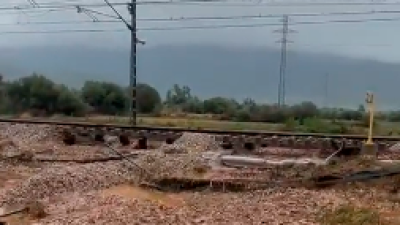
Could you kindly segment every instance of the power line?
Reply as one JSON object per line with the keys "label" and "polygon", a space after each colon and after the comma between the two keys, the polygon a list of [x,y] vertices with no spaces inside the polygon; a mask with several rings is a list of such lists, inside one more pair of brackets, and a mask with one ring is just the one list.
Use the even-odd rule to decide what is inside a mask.
{"label": "power line", "polygon": [[[36,12],[40,10],[74,10],[78,7],[83,8],[97,7],[122,6],[127,6],[129,3],[110,3],[110,5],[103,3],[98,3],[62,4],[55,5],[43,4],[36,4],[33,3],[28,5],[20,5],[1,7],[0,8],[1,11],[13,11]],[[380,14],[388,14],[399,13],[400,11],[396,10],[371,10],[373,11],[357,12],[340,12],[318,13],[300,13],[288,14],[288,16],[323,16],[346,15],[357,15]],[[279,17],[282,15],[275,15],[271,14],[269,15],[257,15],[243,16],[213,17],[199,17],[177,18],[171,20],[196,20],[219,19],[231,19],[254,18]],[[144,4],[142,5],[163,4],[178,4],[187,3],[191,4],[200,2],[153,2],[148,1],[144,2],[138,2],[134,3],[137,5]],[[84,9],[87,11],[91,11],[94,13],[102,14],[102,15],[114,18],[117,18],[111,15],[89,9]],[[148,19],[146,20],[164,21],[168,21],[172,18],[164,19],[155,18],[153,19]],[[400,6],[400,2],[395,4]],[[259,6],[259,4],[255,4],[254,6]],[[201,3],[204,4],[212,4],[210,3]],[[247,4],[247,6],[252,6],[252,5]],[[342,4],[348,4],[346,3],[339,3]],[[300,3],[303,4],[308,4],[306,3]]]}
{"label": "power line", "polygon": [[[65,4],[53,5],[41,4],[38,6],[34,6],[30,4],[28,5],[22,5],[8,6],[0,7],[0,10],[4,11],[11,10],[28,10],[47,9],[76,9],[77,6],[90,8],[109,7],[109,5],[105,3],[90,3],[92,4],[84,3],[80,4]],[[115,6],[126,6],[129,4],[127,3],[110,3],[110,5]]]}
{"label": "power line", "polygon": [[83,13],[84,14],[91,18],[93,21],[94,22],[99,21],[97,17],[93,14],[85,9],[86,8],[81,8],[80,6],[76,6],[77,12],[79,14]]}
{"label": "power line", "polygon": [[292,6],[300,7],[323,6],[393,6],[400,5],[400,2],[305,2],[301,3],[297,2],[267,2],[245,3],[232,3],[220,1],[219,2],[203,1],[139,1],[135,4],[140,5],[169,5],[178,6],[182,5],[187,6],[193,5],[191,6],[222,7],[258,7],[262,6],[275,7],[294,7]]}
{"label": "power line", "polygon": [[56,34],[75,33],[99,33],[118,32],[126,32],[126,29],[61,29],[59,30],[51,30],[45,31],[47,30],[39,31],[0,31],[1,36],[2,35],[11,34]]}
{"label": "power line", "polygon": [[[258,14],[260,15],[244,15],[228,16],[194,17],[187,17],[153,18],[137,18],[137,21],[152,22],[179,22],[190,21],[213,20],[246,20],[259,19],[280,18],[283,16],[279,14],[270,14],[264,15]],[[353,12],[343,12],[321,13],[305,13],[289,14],[285,14],[291,17],[310,17],[337,16],[360,15],[387,14],[400,14],[400,10],[397,11],[394,10],[390,11],[375,11]],[[102,22],[106,23],[115,22],[121,22],[119,17],[89,9],[78,7],[77,8],[78,13],[79,10],[91,13],[92,14],[96,14],[111,18],[116,20],[109,21],[111,20],[95,21],[96,22]],[[76,20],[74,21],[67,21],[63,22],[59,21],[41,22],[31,22],[19,23],[18,25],[40,24],[44,25],[49,24],[55,24],[60,23],[71,24],[88,23],[89,21]],[[1,24],[0,25],[16,25],[17,23],[5,23]],[[347,21],[359,21],[357,20],[344,20]],[[369,19],[361,19],[361,21],[367,20]],[[389,17],[384,19],[390,19]]]}
{"label": "power line", "polygon": [[[185,30],[208,29],[212,29],[235,28],[254,28],[261,27],[278,26],[282,26],[282,23],[255,23],[253,24],[235,24],[213,25],[206,25],[194,26],[160,27],[148,27],[137,29],[144,31],[164,31]],[[288,25],[294,26],[297,25],[316,25],[320,24],[341,23],[353,23],[376,22],[387,22],[400,21],[399,17],[394,18],[376,18],[370,19],[348,20],[338,20],[316,21],[306,21],[289,23]]]}
{"label": "power line", "polygon": [[105,13],[94,10],[88,9],[85,8],[85,11],[90,12],[90,13],[100,15],[106,17],[115,19],[120,20],[121,20],[122,17],[118,16],[115,16]]}
{"label": "power line", "polygon": [[[153,18],[137,18],[137,21],[154,22],[180,22],[191,21],[214,20],[246,20],[261,19],[276,18],[280,18],[283,16],[279,14],[268,14],[264,15],[258,14],[260,15],[247,15],[225,16],[217,16],[195,17],[187,17]],[[365,15],[382,14],[400,14],[400,10],[384,10],[380,11],[357,11],[341,12],[319,13],[301,13],[287,14],[288,16],[293,17],[313,17],[336,16]],[[93,16],[98,15],[104,16],[110,18],[117,20],[118,21],[97,21],[108,23],[113,22],[117,22],[121,19],[117,16],[115,16],[94,10],[83,8],[78,5],[75,9],[79,13],[85,12],[93,20]],[[4,23],[0,25],[27,25],[40,24],[44,25],[51,24],[71,24],[88,23],[85,21],[71,21],[61,22],[55,21],[57,22],[36,22],[14,23]],[[34,10],[30,11],[17,11],[12,13],[24,13],[34,12]],[[59,10],[48,10],[44,13],[54,12]],[[390,20],[390,18],[386,18],[382,20]],[[362,22],[369,19],[361,19]],[[317,24],[321,22],[311,22]],[[29,19],[30,15],[26,15]],[[352,21],[359,21],[357,20],[349,20]]]}
{"label": "power line", "polygon": [[116,14],[116,18],[125,24],[128,29],[130,30],[134,29],[131,27],[133,26],[129,24],[122,16],[114,7],[108,0],[104,0],[108,7],[112,9],[112,11]]}
{"label": "power line", "polygon": [[[216,17],[188,17],[166,18],[137,18],[136,21],[155,22],[182,22],[186,21],[209,20],[243,20],[277,18],[281,18],[283,15],[273,14],[266,15],[251,15]],[[13,23],[0,23],[0,26],[11,25],[50,25],[73,24],[82,24],[95,22],[98,23],[117,23],[121,22],[119,17],[103,13],[93,10],[77,7],[77,11],[80,12],[84,11],[88,13],[101,15],[115,19],[113,20],[105,20],[85,21],[80,20],[60,21],[21,22]],[[288,16],[293,17],[307,17],[330,16],[334,15],[339,16],[354,15],[358,15],[387,14],[400,14],[400,11],[367,11],[365,12],[345,12],[323,13],[316,13],[294,14],[287,14]],[[372,21],[395,21],[399,18],[373,18],[371,19],[340,20],[320,21],[300,22],[294,23],[290,23],[290,25],[312,24],[335,23],[365,22]],[[93,20],[93,16],[89,18]],[[169,29],[168,27],[165,29]]]}
{"label": "power line", "polygon": [[70,25],[89,24],[95,24],[114,23],[120,23],[120,21],[118,20],[103,20],[89,21],[75,20],[71,20],[69,21],[47,21],[31,22],[27,22],[7,23],[0,23],[0,26],[19,26],[38,25]]}
{"label": "power line", "polygon": [[44,15],[52,12],[62,12],[72,10],[70,9],[62,9],[64,8],[56,9],[45,9],[35,8],[37,9],[21,10],[18,9],[14,10],[7,10],[5,11],[0,10],[1,11],[2,11],[1,16],[8,15],[21,15],[21,14],[25,15],[29,17],[31,17],[32,16],[27,14],[34,14],[40,13]]}
{"label": "power line", "polygon": [[34,0],[27,0],[29,1],[27,2],[35,8],[40,7],[38,3]]}
{"label": "power line", "polygon": [[[280,18],[283,16],[280,14],[268,14],[264,15],[260,14],[258,15],[248,15],[226,16],[222,16],[200,17],[184,17],[172,18],[174,17],[168,18],[149,18],[137,19],[143,21],[176,21],[207,20],[219,20],[242,19],[252,19],[275,18]],[[339,16],[356,15],[360,15],[383,14],[399,14],[400,10],[382,10],[378,11],[374,10],[375,11],[358,11],[340,12],[318,13],[301,13],[285,14],[291,17],[312,17],[333,16]]]}
{"label": "power line", "polygon": [[[146,27],[136,29],[139,31],[168,31],[191,30],[221,29],[228,28],[254,28],[274,26],[282,26],[282,23],[254,23],[250,24],[232,24],[210,25],[188,26],[164,27]],[[127,29],[67,29],[62,29],[60,30],[53,30],[31,31],[0,31],[0,34],[34,34],[49,33],[47,34],[56,33],[80,33],[89,32],[87,33],[96,32],[123,32]],[[316,25],[320,24],[341,23],[353,23],[376,22],[385,22],[400,21],[400,16],[395,18],[375,18],[371,19],[349,20],[338,20],[316,21],[306,21],[289,23],[287,24],[291,26],[302,25]],[[96,22],[90,21],[54,21],[52,22],[41,22],[21,23],[21,25],[40,24],[44,23],[49,24],[73,24],[94,23],[92,24],[101,23],[115,23],[119,21],[100,21]],[[20,25],[17,23],[15,24],[0,24],[1,25]]]}
{"label": "power line", "polygon": [[191,6],[189,5],[195,6],[218,7],[258,7],[262,6],[275,7],[301,7],[322,6],[395,6],[400,5],[400,2],[351,2],[305,2],[301,3],[297,2],[270,2],[262,3],[264,2],[250,3],[231,3],[225,2],[219,1],[221,2],[189,1],[141,1],[136,3],[139,5],[172,5],[181,6],[179,5],[187,6]]}
{"label": "power line", "polygon": [[[400,5],[400,2],[336,2],[307,2],[303,3],[295,2],[269,2],[265,3],[261,2],[251,4],[247,3],[239,3],[217,2],[183,1],[138,1],[133,4],[144,6],[149,5],[161,5],[184,6],[193,6],[216,7],[260,7],[264,6],[269,7],[292,7],[333,6],[396,6]],[[44,3],[37,7],[31,4],[23,5],[19,5],[0,7],[0,10],[30,9],[35,8],[49,9],[62,8],[73,8],[78,5],[82,7],[108,7],[108,5],[103,3],[86,3],[74,2],[68,3]],[[125,6],[132,3],[117,2],[119,3],[110,3],[114,6]]]}

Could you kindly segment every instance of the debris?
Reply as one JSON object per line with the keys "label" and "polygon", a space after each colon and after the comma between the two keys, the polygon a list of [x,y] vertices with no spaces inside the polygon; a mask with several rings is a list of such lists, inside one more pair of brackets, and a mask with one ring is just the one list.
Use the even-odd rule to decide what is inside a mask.
{"label": "debris", "polygon": [[82,165],[74,165],[61,167],[55,166],[44,170],[40,173],[31,177],[17,186],[11,189],[6,191],[0,195],[0,206],[18,204],[26,204],[32,201],[40,200],[46,197],[62,193],[71,192],[83,192],[102,188],[117,184],[125,183],[133,179],[134,179],[135,173],[127,169],[128,167],[121,162],[107,162],[105,163],[97,163]]}
{"label": "debris", "polygon": [[213,151],[217,151],[221,149],[220,144],[216,141],[214,136],[209,134],[197,133],[183,133],[181,137],[176,140],[173,144],[164,144],[161,148],[162,150],[172,152],[182,152],[180,153],[194,152]]}

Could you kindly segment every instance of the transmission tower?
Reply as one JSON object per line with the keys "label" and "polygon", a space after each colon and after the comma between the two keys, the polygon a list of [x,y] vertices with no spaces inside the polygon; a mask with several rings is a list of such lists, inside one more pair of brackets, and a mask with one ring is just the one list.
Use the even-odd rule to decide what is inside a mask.
{"label": "transmission tower", "polygon": [[324,83],[324,94],[323,107],[328,108],[329,104],[328,100],[329,90],[329,73],[327,73],[325,74]]}
{"label": "transmission tower", "polygon": [[289,17],[288,15],[284,15],[282,21],[283,25],[282,29],[276,30],[273,32],[278,32],[282,34],[282,38],[277,42],[282,44],[281,45],[281,52],[280,67],[279,74],[278,95],[278,106],[280,107],[285,105],[286,95],[286,77],[287,55],[287,44],[292,42],[288,40],[288,34],[290,33],[297,32],[289,29]]}

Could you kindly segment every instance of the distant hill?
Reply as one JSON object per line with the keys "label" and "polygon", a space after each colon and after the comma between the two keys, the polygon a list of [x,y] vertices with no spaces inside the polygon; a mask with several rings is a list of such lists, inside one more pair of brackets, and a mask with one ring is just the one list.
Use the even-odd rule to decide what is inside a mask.
{"label": "distant hill", "polygon": [[[239,99],[250,97],[260,101],[276,102],[280,54],[279,50],[254,48],[232,48],[204,45],[140,47],[138,54],[138,80],[152,84],[163,94],[175,83],[189,85],[194,93],[202,97],[219,96],[233,97]],[[368,60],[341,57],[332,55],[300,52],[288,52],[287,81],[287,97],[289,103],[307,99],[321,103],[325,95],[325,74],[329,73],[328,101],[331,105],[354,106],[363,102],[365,90],[374,90],[382,107],[400,108],[400,101],[397,96],[400,82],[400,65]],[[128,84],[129,64],[129,49],[123,50],[118,49],[112,50],[81,47],[51,47],[36,47],[16,49],[2,48],[0,54],[0,73],[11,79],[27,75],[35,71],[46,75],[57,82],[61,82],[74,86],[81,86],[85,80],[91,79],[112,81],[121,84]]]}

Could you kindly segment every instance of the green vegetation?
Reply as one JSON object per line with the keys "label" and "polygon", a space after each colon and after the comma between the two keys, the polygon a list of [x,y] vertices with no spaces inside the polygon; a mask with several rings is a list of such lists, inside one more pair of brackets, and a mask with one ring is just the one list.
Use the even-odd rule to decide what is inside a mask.
{"label": "green vegetation", "polygon": [[[217,97],[202,99],[192,94],[188,86],[174,85],[166,94],[165,98],[162,98],[158,91],[148,84],[138,84],[137,96],[139,113],[146,116],[140,118],[139,122],[143,124],[165,126],[183,126],[197,128],[215,128],[240,130],[247,129],[334,133],[365,133],[368,122],[368,116],[362,104],[357,110],[337,108],[319,108],[313,103],[308,101],[290,106],[279,107],[274,104],[260,104],[251,99],[246,99],[242,102],[227,98]],[[55,83],[42,75],[35,74],[13,81],[1,81],[0,114],[17,115],[28,113],[33,116],[47,116],[62,115],[66,117],[86,117],[96,115],[103,115],[95,118],[105,120],[104,116],[116,117],[125,124],[128,120],[130,101],[130,91],[128,87],[124,87],[108,82],[86,81],[80,90],[72,89],[64,85]],[[400,111],[394,112],[381,112],[377,114],[378,122],[375,127],[375,131],[384,135],[398,133],[395,127],[390,127],[389,122],[400,122]]]}
{"label": "green vegetation", "polygon": [[390,225],[395,224],[388,220],[384,219],[375,211],[371,209],[362,208],[358,208],[354,206],[350,205],[344,205],[332,211],[330,210],[326,210],[321,213],[320,220],[321,225]]}

